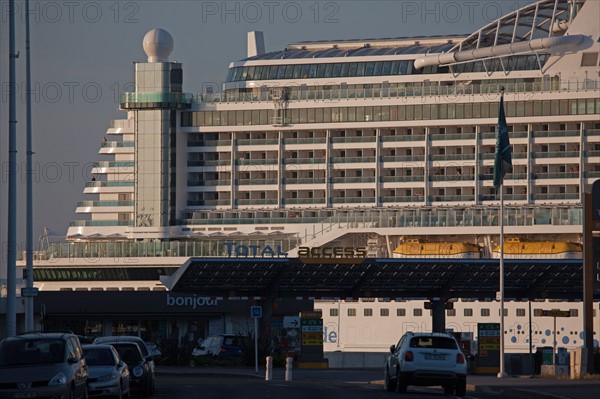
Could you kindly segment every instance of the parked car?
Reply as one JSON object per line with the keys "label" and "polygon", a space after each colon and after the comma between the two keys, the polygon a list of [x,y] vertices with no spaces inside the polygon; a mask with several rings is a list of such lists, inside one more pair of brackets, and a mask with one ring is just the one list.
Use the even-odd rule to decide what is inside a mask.
{"label": "parked car", "polygon": [[133,342],[110,343],[115,348],[121,358],[126,364],[130,374],[130,384],[131,392],[144,396],[149,396],[152,394],[154,387],[154,380],[150,368],[148,358],[144,357],[138,344]]}
{"label": "parked car", "polygon": [[128,369],[127,364],[123,362],[115,348],[110,345],[91,345],[82,345],[84,356],[87,362],[89,370],[88,385],[88,391],[89,397],[115,397],[121,399],[130,397],[130,373]]}
{"label": "parked car", "polygon": [[150,376],[150,382],[151,384],[149,394],[153,394],[155,387],[155,363],[154,358],[146,344],[143,339],[137,336],[102,336],[104,337],[99,337],[94,340],[94,344],[107,344],[112,345],[115,343],[135,343],[138,345],[145,360],[148,365]]}
{"label": "parked car", "polygon": [[46,397],[81,398],[87,398],[88,368],[78,337],[71,333],[30,333],[4,339],[0,344],[0,398],[23,398]]}
{"label": "parked car", "polygon": [[397,344],[390,347],[391,354],[388,358],[385,366],[384,383],[387,391],[406,392],[408,385],[427,386],[443,386],[445,394],[453,394],[455,391],[457,396],[464,396],[466,392],[467,361],[453,336],[440,333],[416,333],[408,332],[402,336]]}
{"label": "parked car", "polygon": [[215,358],[233,358],[242,357],[243,355],[241,348],[240,340],[245,338],[241,336],[232,334],[219,334],[217,335],[212,335],[208,337],[192,351],[192,356],[207,356]]}

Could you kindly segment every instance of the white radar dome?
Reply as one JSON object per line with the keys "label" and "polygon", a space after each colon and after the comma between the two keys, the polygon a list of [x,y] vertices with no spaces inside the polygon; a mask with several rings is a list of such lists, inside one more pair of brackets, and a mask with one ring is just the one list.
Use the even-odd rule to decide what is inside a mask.
{"label": "white radar dome", "polygon": [[146,33],[143,40],[143,48],[148,57],[148,62],[152,63],[155,62],[168,62],[169,56],[173,50],[174,46],[174,41],[171,35],[165,30],[159,28],[155,28]]}

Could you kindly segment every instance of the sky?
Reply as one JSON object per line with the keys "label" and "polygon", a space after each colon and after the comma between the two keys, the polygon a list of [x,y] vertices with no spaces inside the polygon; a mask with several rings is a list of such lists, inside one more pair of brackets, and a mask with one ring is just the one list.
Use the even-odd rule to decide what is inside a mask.
{"label": "sky", "polygon": [[[111,119],[126,118],[126,113],[118,110],[120,92],[131,90],[133,78],[133,62],[147,60],[141,44],[145,33],[156,26],[165,29],[173,36],[175,44],[170,60],[184,63],[184,92],[201,93],[205,86],[221,85],[225,77],[229,63],[246,57],[246,32],[256,30],[264,32],[267,51],[280,50],[295,41],[467,34],[532,1],[447,0],[417,1],[313,1],[168,1],[160,0],[124,1],[30,0],[30,10],[33,101],[32,116],[34,163],[34,238],[36,242],[45,227],[65,235],[70,221],[78,218],[75,212],[77,202],[95,198],[83,193],[84,184],[91,179],[89,163],[111,159],[97,153]],[[2,270],[6,263],[6,241],[8,174],[8,41],[9,1],[0,0],[0,167],[0,242],[2,246]],[[16,0],[17,74],[17,103],[18,189],[17,243],[24,248],[25,236],[25,48],[24,1]]]}

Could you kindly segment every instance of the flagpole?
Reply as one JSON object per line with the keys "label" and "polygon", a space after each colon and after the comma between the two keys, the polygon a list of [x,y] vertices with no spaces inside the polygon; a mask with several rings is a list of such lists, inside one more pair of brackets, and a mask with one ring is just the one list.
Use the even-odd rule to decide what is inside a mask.
{"label": "flagpole", "polygon": [[494,185],[497,191],[500,190],[500,204],[499,215],[500,237],[500,259],[499,266],[500,284],[498,293],[500,298],[500,367],[497,378],[505,378],[507,375],[505,371],[505,336],[504,315],[505,311],[504,296],[504,183],[504,176],[512,168],[512,161],[508,131],[508,127],[506,123],[506,116],[504,110],[504,87],[502,87],[500,101],[498,123],[498,132],[496,146],[496,153],[494,167]]}
{"label": "flagpole", "polygon": [[500,190],[500,210],[499,214],[500,232],[500,261],[499,265],[500,283],[499,292],[500,290],[500,369],[497,378],[506,378],[504,359],[505,350],[504,317],[505,310],[504,299],[504,211],[504,185],[501,183]]}

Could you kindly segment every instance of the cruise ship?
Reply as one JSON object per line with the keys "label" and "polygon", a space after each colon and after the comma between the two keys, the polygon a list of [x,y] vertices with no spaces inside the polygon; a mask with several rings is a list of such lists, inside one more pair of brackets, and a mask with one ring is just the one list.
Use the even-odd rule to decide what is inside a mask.
{"label": "cruise ship", "polygon": [[[527,253],[513,252],[512,257],[548,255],[542,243],[556,243],[557,247],[580,248],[583,229],[582,196],[600,176],[600,28],[596,18],[600,13],[600,2],[589,0],[540,0],[524,6],[482,27],[473,34],[352,40],[298,41],[274,52],[265,49],[263,32],[249,32],[247,57],[229,64],[222,92],[194,94],[184,91],[182,64],[168,60],[175,43],[168,31],[153,28],[142,40],[148,61],[134,63],[135,91],[124,93],[120,104],[124,117],[111,122],[92,172],[94,178],[85,185],[85,200],[75,206],[80,219],[71,222],[65,242],[51,244],[36,256],[36,269],[72,265],[93,258],[99,267],[131,257],[173,267],[181,266],[191,257],[408,257],[411,253],[401,250],[410,244],[427,245],[428,250],[414,256],[447,257],[493,258],[499,239],[500,197],[492,183],[500,96],[504,95],[513,164],[504,181],[504,228],[509,242],[529,242]],[[416,318],[423,301],[393,302],[395,322],[389,322],[389,303],[368,299],[352,302],[355,317],[339,308],[349,306],[345,301],[321,301],[314,306],[323,310],[324,323],[334,327],[352,350],[384,350],[399,337],[398,323],[412,323],[407,329],[431,329],[431,320],[401,319],[408,312]],[[499,310],[498,302],[466,302],[455,331]],[[87,280],[35,282],[43,290],[92,287]],[[509,325],[515,324],[515,334],[521,334],[522,303],[508,303]],[[325,350],[340,350],[339,342],[325,341]],[[535,334],[553,328],[540,319]],[[559,305],[543,300],[534,307],[553,308]],[[141,288],[147,283],[128,281],[125,286]],[[580,329],[572,326],[570,336],[579,337]],[[569,309],[581,309],[581,303],[565,305]],[[167,289],[153,280],[150,288]],[[575,250],[568,249],[569,257],[580,257]],[[578,345],[575,337],[564,344]]]}

